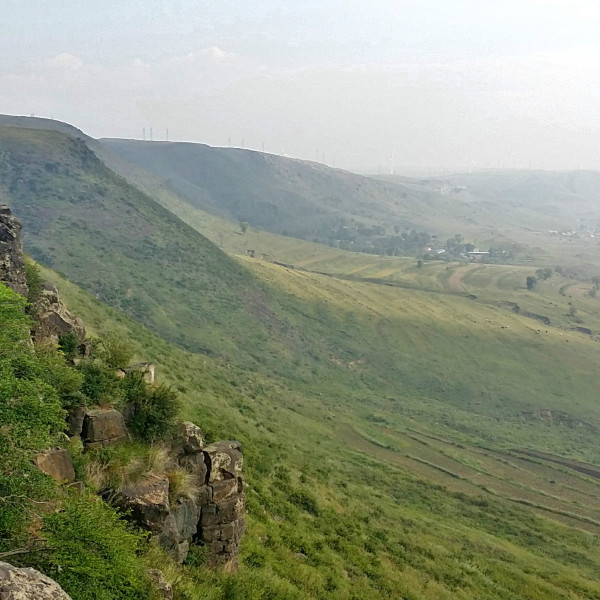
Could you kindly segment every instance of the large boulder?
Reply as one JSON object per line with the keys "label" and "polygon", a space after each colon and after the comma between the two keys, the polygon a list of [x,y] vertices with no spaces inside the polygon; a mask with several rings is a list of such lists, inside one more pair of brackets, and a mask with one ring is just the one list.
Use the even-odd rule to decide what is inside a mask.
{"label": "large boulder", "polygon": [[128,440],[128,433],[123,416],[120,412],[115,409],[103,408],[97,409],[88,409],[85,414],[82,427],[82,439],[87,448],[92,448],[105,447]]}
{"label": "large boulder", "polygon": [[155,476],[151,475],[139,484],[120,491],[117,495],[116,500],[119,505],[131,511],[131,515],[140,526],[147,530],[157,534],[162,534],[166,526],[175,527],[174,519],[167,525],[167,520],[170,516],[169,489],[169,481],[167,477]]}
{"label": "large boulder", "polygon": [[34,321],[33,333],[35,340],[38,344],[57,344],[61,336],[69,334],[75,335],[76,344],[82,344],[85,338],[85,329],[82,320],[70,313],[60,299],[57,290],[53,285],[46,283],[38,299],[35,303],[32,313]]}
{"label": "large boulder", "polygon": [[31,568],[18,568],[4,562],[0,562],[0,600],[72,600],[57,583],[48,577]]}
{"label": "large boulder", "polygon": [[70,483],[75,480],[75,473],[71,457],[67,450],[58,448],[45,451],[36,455],[34,461],[36,465],[41,471],[50,476],[58,483],[62,483],[66,482]]}
{"label": "large boulder", "polygon": [[21,228],[21,224],[13,215],[8,206],[0,203],[0,282],[5,283],[16,292],[24,296],[28,295],[28,289],[25,271],[25,265],[20,236]]}

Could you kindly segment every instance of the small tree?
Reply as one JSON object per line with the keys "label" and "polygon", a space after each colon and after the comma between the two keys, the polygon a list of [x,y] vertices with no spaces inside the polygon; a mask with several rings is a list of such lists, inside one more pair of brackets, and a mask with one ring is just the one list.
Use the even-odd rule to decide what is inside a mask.
{"label": "small tree", "polygon": [[241,221],[240,224],[240,229],[242,233],[243,234],[245,235],[249,226],[249,223],[245,221]]}
{"label": "small tree", "polygon": [[527,276],[526,281],[526,285],[528,290],[532,290],[536,287],[538,279],[534,276]]}
{"label": "small tree", "polygon": [[121,369],[129,365],[134,356],[134,352],[130,343],[126,340],[115,337],[109,337],[101,340],[101,347],[100,356],[107,366],[114,369]]}

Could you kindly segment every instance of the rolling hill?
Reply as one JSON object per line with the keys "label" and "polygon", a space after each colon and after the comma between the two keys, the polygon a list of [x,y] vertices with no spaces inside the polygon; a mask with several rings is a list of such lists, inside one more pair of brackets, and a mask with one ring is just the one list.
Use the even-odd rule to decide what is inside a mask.
{"label": "rolling hill", "polygon": [[[597,239],[589,237],[599,226],[600,174],[592,172],[494,171],[429,178],[387,177],[368,178],[319,164],[245,150],[184,143],[153,143],[130,140],[104,139],[101,145],[155,176],[166,189],[194,208],[234,222],[246,221],[255,228],[351,249],[350,239],[355,249],[368,250],[393,246],[400,232],[413,229],[437,236],[441,243],[458,233],[485,249],[491,246],[510,248],[520,262],[534,261],[568,266],[589,278],[600,270],[597,254]],[[423,246],[416,245],[405,248],[413,257]]]}
{"label": "rolling hill", "polygon": [[[244,442],[248,473],[249,524],[239,577],[211,573],[192,565],[167,567],[180,598],[318,599],[433,598],[600,598],[600,525],[597,379],[599,318],[593,285],[555,274],[532,291],[525,289],[525,279],[536,267],[431,262],[419,268],[413,259],[351,253],[249,228],[244,236],[236,224],[198,209],[167,179],[151,198],[154,177],[132,168],[128,182],[121,177],[128,164],[60,131],[0,126],[0,196],[24,222],[27,249],[41,262],[61,273],[45,270],[69,306],[97,334],[114,334],[133,341],[140,358],[156,362],[163,377],[183,391],[186,415],[205,424],[209,439],[233,434]],[[225,248],[257,250],[268,259],[226,255],[199,232],[213,229]],[[244,184],[229,170],[226,150],[212,173],[231,178],[231,199]],[[265,158],[255,157],[258,174],[274,168]],[[285,178],[281,164],[274,197]],[[308,188],[299,185],[295,190],[299,202]],[[231,151],[244,162],[247,154]]]}

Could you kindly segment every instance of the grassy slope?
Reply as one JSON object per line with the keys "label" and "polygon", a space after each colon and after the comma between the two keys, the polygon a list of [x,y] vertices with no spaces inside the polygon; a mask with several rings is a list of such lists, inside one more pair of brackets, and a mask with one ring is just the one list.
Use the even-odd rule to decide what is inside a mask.
{"label": "grassy slope", "polygon": [[[593,530],[593,513],[570,518],[568,509],[590,501],[599,488],[594,480],[539,461],[530,461],[429,433],[413,418],[401,418],[403,433],[377,420],[371,422],[381,438],[387,431],[388,445],[359,431],[360,418],[326,405],[321,396],[297,393],[266,377],[246,373],[212,358],[189,354],[169,344],[105,306],[55,274],[48,272],[70,307],[84,317],[93,332],[119,334],[135,343],[140,357],[157,362],[160,376],[179,387],[185,395],[186,415],[205,426],[210,439],[234,435],[244,442],[248,480],[249,529],[243,545],[242,568],[238,577],[213,574],[190,567],[162,566],[170,577],[179,579],[177,588],[182,598],[281,598],[358,598],[407,597],[417,599],[466,598],[599,598],[600,553],[596,537],[555,521]],[[439,470],[442,459],[453,461],[454,478]],[[473,489],[471,466],[484,478],[482,487]],[[543,498],[553,513],[534,506],[545,489],[553,488]],[[520,502],[504,499],[521,494]],[[437,460],[437,470],[426,465]],[[562,504],[551,497],[562,495]]]}
{"label": "grassy slope", "polygon": [[245,150],[225,148],[213,148],[199,144],[175,143],[145,143],[132,140],[101,140],[101,143],[131,162],[156,175],[170,188],[195,207],[231,220],[244,220],[255,226],[279,233],[285,232],[306,239],[321,238],[340,226],[340,220],[345,219],[349,225],[352,219],[371,224],[384,223],[388,226],[412,227],[419,221],[414,214],[434,211],[436,197],[428,191],[411,189],[401,184],[387,183],[313,163]]}
{"label": "grassy slope", "polygon": [[262,288],[251,275],[202,236],[152,200],[107,169],[83,143],[56,132],[0,127],[0,197],[11,206],[24,225],[26,246],[34,257],[58,269],[102,299],[126,312],[170,339],[195,350],[234,356],[239,361],[250,355],[257,341],[276,353],[281,340],[269,340],[271,310],[266,317],[256,303],[263,293]]}

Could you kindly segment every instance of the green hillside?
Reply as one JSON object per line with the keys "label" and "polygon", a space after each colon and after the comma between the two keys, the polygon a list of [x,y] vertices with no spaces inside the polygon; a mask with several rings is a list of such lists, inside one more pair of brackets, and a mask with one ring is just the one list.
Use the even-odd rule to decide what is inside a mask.
{"label": "green hillside", "polygon": [[56,132],[0,126],[0,199],[11,206],[24,225],[26,247],[36,259],[59,270],[106,302],[119,308],[168,338],[196,351],[236,356],[238,361],[251,352],[256,337],[267,347],[270,343],[268,334],[269,320],[256,305],[263,289],[250,274],[190,227],[108,169],[83,142]]}
{"label": "green hillside", "polygon": [[[95,334],[115,334],[133,342],[140,357],[157,362],[159,374],[184,392],[186,416],[205,424],[209,440],[234,433],[244,443],[248,482],[248,531],[242,547],[242,568],[237,576],[217,574],[190,564],[181,568],[164,562],[161,566],[176,585],[177,598],[319,599],[404,597],[417,599],[460,598],[598,598],[600,509],[595,502],[600,482],[567,465],[501,448],[497,441],[479,439],[473,427],[479,421],[442,404],[426,407],[424,398],[412,402],[399,391],[396,410],[373,405],[375,398],[354,399],[355,410],[328,402],[329,394],[298,393],[269,378],[175,348],[47,270],[72,309],[82,316]],[[525,417],[498,429],[505,435],[522,430],[512,441],[526,443],[528,438],[566,433],[570,427]],[[486,422],[490,435],[500,422],[493,418]],[[452,413],[460,422],[451,423]]]}
{"label": "green hillside", "polygon": [[[405,185],[382,182],[318,164],[240,149],[214,148],[200,144],[176,143],[147,143],[130,140],[117,140],[105,139],[100,143],[131,162],[159,177],[168,188],[174,191],[194,207],[233,221],[246,221],[251,225],[275,232],[317,241],[333,241],[344,234],[344,229],[382,227],[391,236],[394,232],[393,227],[400,231],[416,228],[421,222],[417,214],[434,211],[437,205],[435,196],[428,191],[413,191]],[[374,237],[375,233],[365,233],[366,238]]]}
{"label": "green hillside", "polygon": [[413,230],[439,236],[430,243],[444,246],[446,238],[458,234],[485,250],[491,246],[509,249],[517,262],[544,261],[565,266],[588,278],[600,271],[600,262],[597,257],[597,240],[593,233],[600,225],[597,200],[600,196],[600,174],[592,172],[494,171],[429,178],[387,177],[374,178],[364,177],[318,164],[244,150],[183,143],[153,143],[101,139],[101,145],[155,176],[165,189],[193,207],[233,222],[246,221],[256,228],[353,250],[414,256],[427,244],[427,237],[410,243],[402,236]]}
{"label": "green hillside", "polygon": [[[110,170],[83,142],[56,132],[0,127],[0,199],[8,202],[24,222],[25,244],[34,256],[69,279],[48,271],[69,306],[95,334],[115,334],[134,343],[139,359],[157,362],[160,374],[183,393],[186,415],[205,425],[209,439],[238,436],[244,444],[248,476],[249,524],[239,577],[215,574],[195,565],[165,567],[170,578],[177,581],[179,598],[318,599],[437,598],[599,598],[600,550],[600,462],[597,390],[599,315],[594,286],[556,273],[528,291],[524,281],[537,267],[430,262],[418,267],[415,260],[353,253],[269,234],[250,227],[243,235],[238,226],[205,214],[163,188],[157,195],[163,206]],[[199,233],[213,228],[226,249],[258,251],[257,258],[228,256]],[[131,177],[152,192],[148,177],[137,171]]]}

